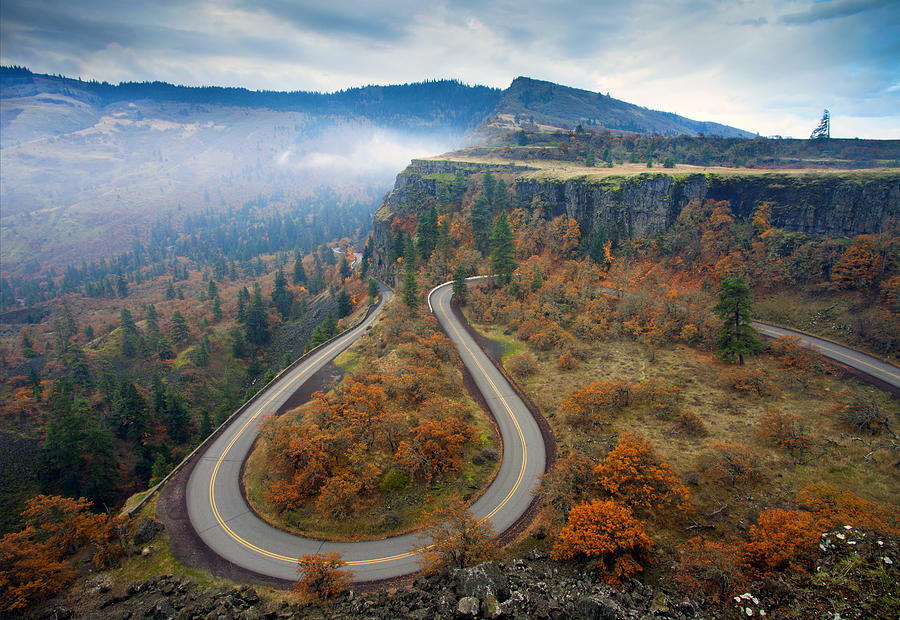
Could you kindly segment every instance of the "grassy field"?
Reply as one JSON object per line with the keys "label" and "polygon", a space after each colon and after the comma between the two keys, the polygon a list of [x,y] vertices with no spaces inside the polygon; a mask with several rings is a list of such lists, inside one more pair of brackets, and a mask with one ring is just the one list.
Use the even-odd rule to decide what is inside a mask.
{"label": "grassy field", "polygon": [[[831,411],[847,391],[875,402],[897,426],[897,402],[889,394],[851,379],[842,379],[829,370],[813,379],[804,387],[779,361],[767,354],[751,357],[744,369],[770,376],[770,388],[765,395],[742,393],[729,386],[728,377],[738,367],[721,362],[713,354],[682,345],[654,348],[626,339],[613,339],[591,346],[587,357],[572,371],[557,368],[558,353],[535,353],[539,370],[520,384],[548,419],[556,437],[561,455],[575,450],[599,463],[614,445],[617,434],[635,431],[652,441],[661,458],[669,463],[691,490],[694,518],[703,521],[709,514],[726,505],[711,523],[721,536],[743,532],[763,508],[789,506],[803,486],[820,482],[839,489],[849,489],[868,500],[900,505],[900,486],[896,469],[897,452],[888,436],[858,436],[838,419]],[[675,412],[662,418],[645,405],[629,406],[609,424],[590,432],[571,426],[560,412],[561,402],[575,390],[596,381],[622,380],[634,385],[651,379],[681,388],[681,398]],[[717,484],[708,478],[706,455],[719,441],[747,447],[762,465],[762,477],[754,484],[733,486]],[[806,455],[799,459],[768,444],[758,435],[760,420],[772,409],[798,417],[812,445]],[[691,412],[700,419],[706,432],[692,434],[679,426],[678,418],[681,412]],[[494,337],[499,328],[477,326],[486,337]]]}
{"label": "grassy field", "polygon": [[672,168],[664,168],[658,165],[648,169],[646,163],[631,163],[615,164],[609,168],[600,166],[588,167],[577,161],[564,161],[549,159],[537,159],[524,161],[511,159],[502,156],[499,148],[496,155],[473,154],[464,149],[437,156],[422,159],[441,161],[454,161],[474,163],[506,165],[515,164],[533,169],[516,174],[522,178],[551,179],[571,179],[576,178],[599,179],[615,176],[634,176],[650,173],[677,175],[702,174],[712,174],[730,176],[756,176],[770,174],[811,175],[844,175],[859,173],[872,175],[897,176],[897,169],[878,168],[852,171],[829,168],[785,168],[781,169],[747,168],[677,164]]}

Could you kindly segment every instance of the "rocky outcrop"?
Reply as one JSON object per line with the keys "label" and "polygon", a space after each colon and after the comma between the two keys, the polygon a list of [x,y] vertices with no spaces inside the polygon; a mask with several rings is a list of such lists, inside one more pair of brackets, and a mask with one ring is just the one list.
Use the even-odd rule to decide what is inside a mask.
{"label": "rocky outcrop", "polygon": [[521,166],[484,164],[443,160],[416,160],[397,177],[396,186],[375,215],[375,273],[381,277],[389,275],[387,261],[393,242],[392,225],[396,217],[416,214],[437,200],[441,175],[451,175],[461,170],[467,176],[488,170],[510,176],[519,204],[526,208],[541,207],[548,219],[564,214],[577,220],[584,235],[591,235],[602,229],[609,239],[619,240],[656,234],[668,229],[691,199],[727,200],[738,219],[748,219],[759,204],[768,203],[772,208],[771,222],[774,226],[806,234],[846,237],[878,233],[885,217],[900,217],[900,173],[878,172],[815,173],[811,172],[785,173],[678,174],[653,172],[632,176],[587,177],[569,179],[535,178],[522,174],[529,169]]}
{"label": "rocky outcrop", "polygon": [[417,578],[411,587],[371,592],[348,592],[324,606],[300,604],[261,598],[253,587],[216,589],[184,576],[164,576],[134,583],[119,592],[100,577],[86,582],[83,598],[64,605],[54,604],[32,618],[177,618],[247,619],[262,618],[493,618],[576,618],[607,619],[651,617],[676,618],[696,618],[700,611],[699,603],[680,597],[670,598],[660,590],[632,581],[619,589],[603,584],[596,570],[558,564],[535,552],[528,558],[505,563],[487,563],[445,574]]}

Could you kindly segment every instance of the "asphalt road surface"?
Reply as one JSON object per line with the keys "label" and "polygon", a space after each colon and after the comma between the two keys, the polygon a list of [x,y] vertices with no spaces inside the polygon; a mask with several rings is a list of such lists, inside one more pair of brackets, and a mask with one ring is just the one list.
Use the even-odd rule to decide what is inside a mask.
{"label": "asphalt road surface", "polygon": [[882,381],[900,390],[900,371],[897,367],[869,355],[833,342],[795,331],[754,321],[753,326],[762,334],[776,338],[782,336],[798,336],[802,345],[817,351],[828,358],[851,367]]}
{"label": "asphalt road surface", "polygon": [[[249,508],[240,491],[241,466],[248,455],[257,433],[260,417],[276,410],[307,379],[361,336],[377,315],[376,311],[363,324],[339,338],[265,390],[257,402],[234,421],[209,447],[196,464],[187,485],[187,506],[191,524],[205,543],[220,556],[244,568],[261,574],[288,580],[296,579],[297,559],[304,554],[340,552],[358,582],[401,576],[418,570],[418,550],[429,543],[416,533],[374,541],[346,543],[307,539],[279,530],[260,520]],[[456,320],[449,307],[451,292],[449,283],[431,291],[429,302],[448,335],[456,344],[465,363],[495,416],[503,441],[503,458],[498,476],[471,508],[476,518],[489,518],[498,533],[512,525],[528,507],[545,466],[545,449],[538,425],[512,388]]]}

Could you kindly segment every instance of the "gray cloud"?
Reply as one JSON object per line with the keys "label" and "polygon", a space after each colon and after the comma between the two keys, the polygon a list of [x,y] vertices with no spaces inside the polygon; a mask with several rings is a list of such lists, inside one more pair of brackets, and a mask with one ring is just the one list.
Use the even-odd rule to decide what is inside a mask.
{"label": "gray cloud", "polygon": [[357,1],[275,0],[168,0],[142,4],[107,1],[5,0],[0,5],[0,63],[26,65],[36,71],[112,81],[156,79],[187,84],[216,84],[278,90],[336,90],[350,86],[449,77],[503,88],[519,74],[602,92],[649,107],[738,126],[765,134],[807,135],[825,106],[832,110],[837,136],[842,118],[854,119],[854,135],[900,137],[900,60],[900,13],[887,2],[874,0],[796,1],[787,15],[782,0],[725,3],[719,0],[633,0],[629,3],[573,0],[534,0],[526,4],[512,0]]}

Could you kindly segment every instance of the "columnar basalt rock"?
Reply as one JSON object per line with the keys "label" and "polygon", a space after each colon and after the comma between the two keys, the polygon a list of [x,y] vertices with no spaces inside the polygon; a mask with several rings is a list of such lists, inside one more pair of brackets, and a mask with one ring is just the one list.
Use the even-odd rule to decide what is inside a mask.
{"label": "columnar basalt rock", "polygon": [[374,219],[375,249],[374,253],[375,273],[382,278],[389,277],[392,266],[387,264],[393,242],[392,225],[397,217],[417,214],[438,200],[440,175],[452,175],[461,170],[467,177],[487,172],[514,175],[513,187],[519,204],[529,208],[540,205],[547,220],[564,214],[578,221],[583,236],[593,234],[602,227],[607,237],[615,241],[657,234],[673,224],[681,211],[692,199],[728,200],[738,220],[749,219],[758,205],[768,203],[771,207],[771,222],[774,226],[806,234],[845,237],[879,233],[886,217],[900,217],[900,173],[855,171],[851,172],[745,173],[676,173],[652,172],[636,175],[560,179],[528,177],[529,167],[512,164],[493,164],[439,160],[414,160],[409,167],[398,175],[394,189],[385,199]]}

